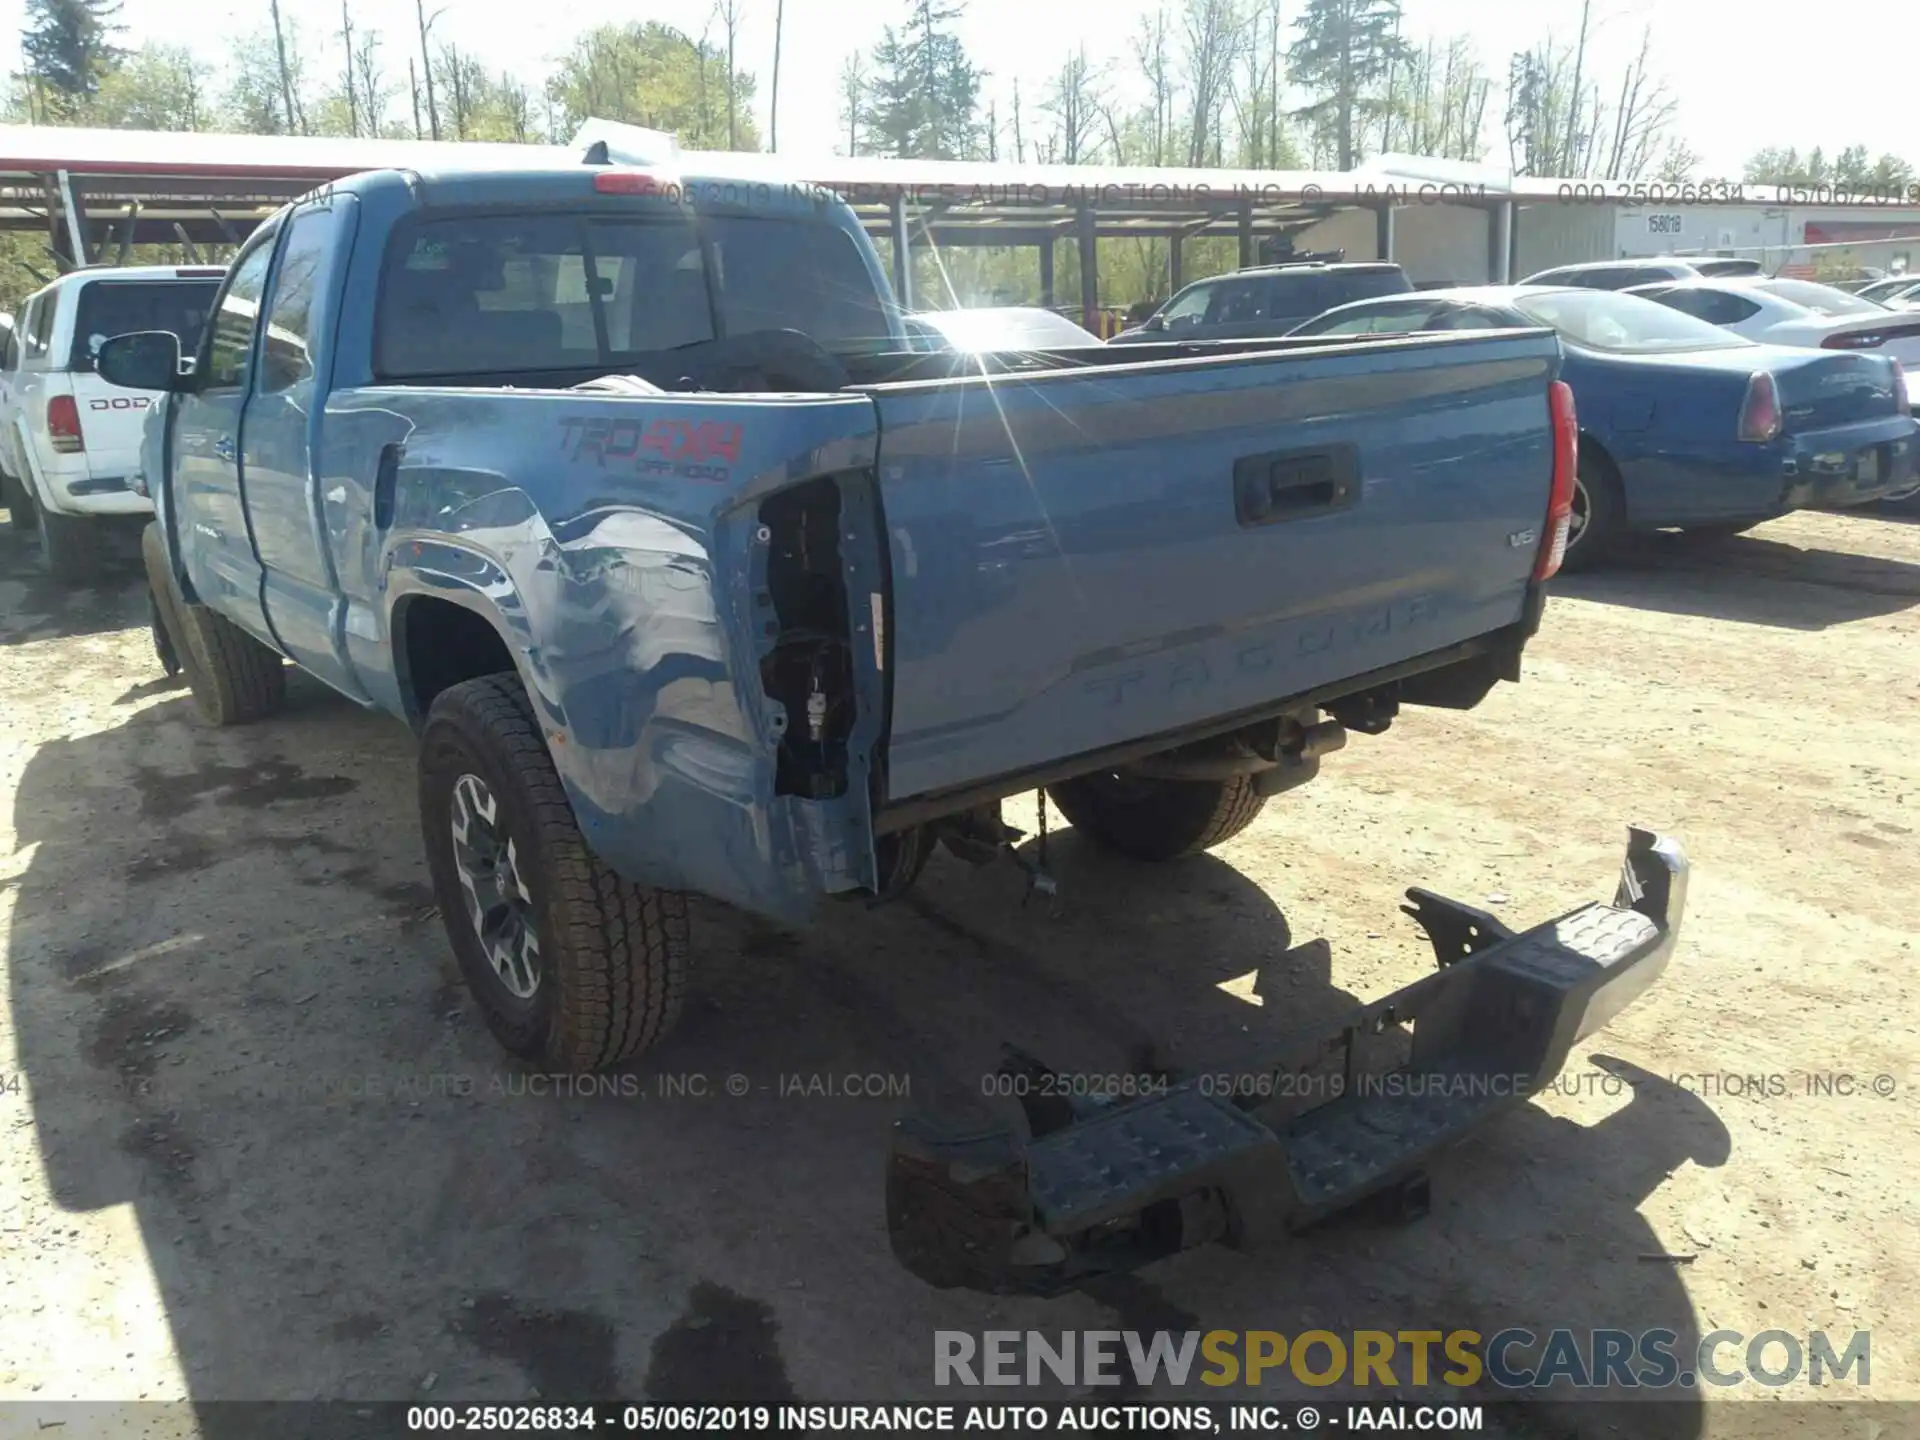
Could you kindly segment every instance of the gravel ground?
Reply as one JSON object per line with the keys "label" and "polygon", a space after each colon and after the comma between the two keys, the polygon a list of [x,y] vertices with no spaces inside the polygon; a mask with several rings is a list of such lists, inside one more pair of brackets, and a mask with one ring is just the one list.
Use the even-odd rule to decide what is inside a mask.
{"label": "gravel ground", "polygon": [[[1054,816],[1058,912],[1021,906],[1022,878],[936,859],[915,895],[881,911],[836,907],[803,936],[699,906],[697,994],[675,1038],[633,1070],[630,1095],[545,1095],[500,1059],[459,985],[434,912],[418,838],[410,736],[299,678],[281,720],[222,733],[203,728],[151,653],[131,548],[109,585],[62,595],[33,577],[27,541],[0,526],[0,931],[1,1399],[626,1398],[830,1402],[931,1399],[935,1329],[1629,1328],[1872,1331],[1872,1396],[1920,1400],[1912,1298],[1920,1286],[1915,948],[1920,814],[1920,525],[1866,516],[1800,515],[1706,549],[1651,542],[1611,573],[1562,583],[1520,683],[1468,714],[1409,710],[1386,737],[1359,738],[1218,855],[1155,871],[1094,855]],[[1353,1221],[1252,1254],[1206,1248],[1055,1302],[931,1291],[892,1261],[881,1208],[885,1139],[899,1096],[827,1096],[788,1077],[904,1076],[879,1088],[982,1073],[1007,1039],[1071,1068],[1119,1070],[1142,1032],[1201,1048],[1324,1016],[1425,973],[1432,956],[1396,905],[1418,883],[1529,922],[1610,892],[1629,820],[1677,834],[1696,866],[1682,948],[1662,985],[1575,1059],[1564,1086],[1475,1137],[1434,1167],[1434,1213],[1409,1226]],[[1662,1413],[1660,1434],[1815,1434],[1813,1407],[1735,1403],[1810,1396],[1804,1386]],[[1854,1076],[1858,1094],[1807,1093],[1825,1075]],[[1032,796],[1007,814],[1032,829]]]}

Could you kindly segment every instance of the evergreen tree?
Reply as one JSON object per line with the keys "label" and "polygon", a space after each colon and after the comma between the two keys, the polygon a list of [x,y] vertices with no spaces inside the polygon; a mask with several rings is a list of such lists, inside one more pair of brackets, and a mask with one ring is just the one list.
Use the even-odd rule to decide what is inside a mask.
{"label": "evergreen tree", "polygon": [[1312,102],[1293,113],[1309,122],[1336,155],[1338,168],[1349,171],[1358,162],[1362,127],[1369,116],[1380,108],[1379,88],[1408,50],[1399,35],[1401,8],[1399,0],[1308,0],[1295,22],[1296,38],[1287,55],[1292,80],[1315,96]]}
{"label": "evergreen tree", "polygon": [[118,29],[118,0],[27,0],[25,9],[27,25],[22,34],[21,46],[29,80],[36,83],[49,102],[67,113],[84,104],[98,92],[101,83],[118,65],[122,52],[111,41]]}
{"label": "evergreen tree", "polygon": [[983,73],[973,65],[959,37],[948,27],[963,13],[962,3],[943,3],[939,0],[911,0],[908,22],[900,33],[889,27],[874,54],[865,129],[869,148],[876,153],[915,158],[960,159],[972,156],[979,131],[977,108]]}

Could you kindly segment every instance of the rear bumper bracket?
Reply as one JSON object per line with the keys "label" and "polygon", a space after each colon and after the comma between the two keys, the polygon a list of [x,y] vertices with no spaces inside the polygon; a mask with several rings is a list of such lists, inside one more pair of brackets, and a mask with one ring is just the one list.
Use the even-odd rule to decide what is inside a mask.
{"label": "rear bumper bracket", "polygon": [[[1306,1227],[1376,1196],[1406,1219],[1425,1212],[1427,1160],[1553,1082],[1576,1044],[1600,1030],[1655,982],[1671,959],[1684,909],[1688,862],[1675,841],[1635,827],[1612,905],[1589,904],[1519,934],[1486,913],[1415,888],[1405,909],[1432,939],[1437,971],[1325,1028],[1285,1040],[1261,1060],[1274,1078],[1334,1070],[1314,1107],[1280,1115],[1273,1094],[1301,1094],[1300,1086],[1264,1088],[1251,1095],[1215,1094],[1205,1074],[1173,1075],[1146,1097],[1028,1114],[1025,1130],[953,1127],[917,1114],[896,1123],[887,1181],[888,1229],[897,1258],[929,1283],[1000,1293],[1052,1294],[1213,1240],[1241,1244]],[[1028,1074],[1045,1068],[1028,1056],[1009,1059]]]}

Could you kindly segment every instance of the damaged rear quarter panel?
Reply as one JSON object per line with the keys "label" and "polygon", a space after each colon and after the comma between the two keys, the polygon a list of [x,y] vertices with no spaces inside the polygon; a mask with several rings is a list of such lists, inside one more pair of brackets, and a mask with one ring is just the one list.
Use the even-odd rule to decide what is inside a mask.
{"label": "damaged rear quarter panel", "polygon": [[[840,798],[813,800],[775,793],[781,707],[764,694],[758,667],[769,642],[761,599],[767,561],[757,509],[765,496],[820,475],[840,477],[846,569],[861,613],[881,571],[871,477],[877,446],[873,405],[863,396],[613,398],[584,392],[391,388],[335,391],[324,430],[328,526],[347,598],[346,640],[356,668],[382,706],[405,714],[405,641],[396,633],[415,597],[437,596],[485,616],[509,644],[587,842],[619,873],[642,883],[697,891],[766,915],[802,919],[819,894],[871,884],[873,867],[865,767],[881,729],[879,677],[871,643],[856,643],[859,719],[849,748],[855,775]],[[384,453],[391,498],[377,495]]]}

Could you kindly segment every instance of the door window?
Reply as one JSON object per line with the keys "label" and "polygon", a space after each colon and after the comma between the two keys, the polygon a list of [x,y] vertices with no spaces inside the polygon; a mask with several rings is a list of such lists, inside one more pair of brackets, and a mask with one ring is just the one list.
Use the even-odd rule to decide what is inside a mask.
{"label": "door window", "polygon": [[274,282],[274,292],[268,315],[259,391],[269,394],[284,391],[314,375],[311,352],[315,302],[330,251],[332,211],[318,208],[300,215],[291,225]]}
{"label": "door window", "polygon": [[203,390],[239,389],[244,385],[273,246],[272,236],[264,237],[238,260],[213,316],[209,331]]}
{"label": "door window", "polygon": [[1258,280],[1225,281],[1214,288],[1212,302],[1207,313],[1207,323],[1211,325],[1231,325],[1256,323],[1267,318],[1267,299],[1266,286]]}
{"label": "door window", "polygon": [[1167,329],[1183,328],[1197,324],[1205,317],[1217,287],[1212,285],[1200,285],[1188,289],[1170,303],[1164,313],[1164,323]]}

